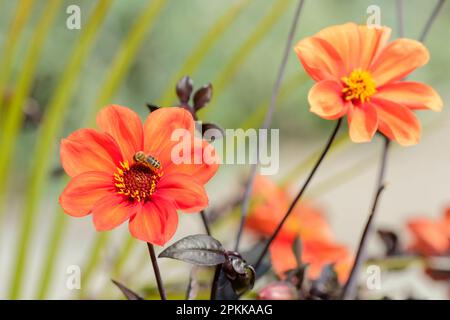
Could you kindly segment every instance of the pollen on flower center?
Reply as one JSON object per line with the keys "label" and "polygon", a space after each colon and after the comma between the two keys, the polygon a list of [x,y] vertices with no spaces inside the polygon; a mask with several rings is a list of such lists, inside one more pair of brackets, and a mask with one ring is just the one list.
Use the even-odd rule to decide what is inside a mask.
{"label": "pollen on flower center", "polygon": [[359,69],[354,69],[348,77],[344,77],[341,79],[344,84],[344,89],[342,90],[345,100],[350,101],[354,100],[358,100],[363,103],[370,100],[370,98],[376,91],[376,85],[370,73],[366,71]]}
{"label": "pollen on flower center", "polygon": [[161,168],[156,169],[156,168],[146,164],[146,163],[137,161],[129,165],[128,161],[120,162],[120,167],[117,167],[117,171],[114,175],[114,182],[118,193],[123,195],[132,201],[147,201],[152,195],[155,192],[158,180],[162,177],[163,173]]}

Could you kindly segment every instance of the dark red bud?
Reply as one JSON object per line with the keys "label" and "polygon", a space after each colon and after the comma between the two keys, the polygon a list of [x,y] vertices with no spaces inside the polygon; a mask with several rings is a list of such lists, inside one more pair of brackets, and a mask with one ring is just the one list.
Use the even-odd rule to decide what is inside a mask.
{"label": "dark red bud", "polygon": [[205,85],[195,92],[193,100],[194,105],[194,109],[197,111],[203,107],[208,103],[209,103],[212,97],[212,93],[213,89],[211,84],[207,84],[209,85]]}
{"label": "dark red bud", "polygon": [[189,76],[185,76],[177,83],[176,88],[176,93],[179,99],[179,100],[182,104],[186,104],[188,103],[193,90],[193,82],[191,78]]}

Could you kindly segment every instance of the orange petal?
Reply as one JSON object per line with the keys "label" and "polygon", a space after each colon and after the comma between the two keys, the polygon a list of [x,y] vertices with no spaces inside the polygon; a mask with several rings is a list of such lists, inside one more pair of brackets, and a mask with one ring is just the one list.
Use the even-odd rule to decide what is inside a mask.
{"label": "orange petal", "polygon": [[66,213],[72,216],[79,217],[84,216],[90,213],[95,203],[100,199],[114,191],[115,193],[112,175],[102,172],[86,172],[74,177],[66,187],[60,196],[59,201],[62,207]]}
{"label": "orange petal", "polygon": [[360,69],[364,70],[368,70],[373,61],[377,58],[386,46],[390,37],[391,33],[391,29],[387,27],[374,28],[370,28],[365,25],[361,25],[363,26],[358,26],[360,42],[359,44],[360,52],[357,65]]}
{"label": "orange petal", "polygon": [[348,259],[350,255],[349,251],[345,246],[337,244],[327,241],[311,241],[306,239],[302,241],[302,259],[304,263],[309,263],[310,265],[308,272],[308,277],[315,279],[319,277],[322,270],[326,265],[333,264],[337,264]]}
{"label": "orange petal", "polygon": [[364,103],[366,104],[351,107],[348,114],[349,132],[350,137],[352,141],[357,143],[370,141],[375,133],[378,127],[378,118],[377,113],[374,106],[370,103]]}
{"label": "orange petal", "polygon": [[[171,161],[166,163],[164,167],[164,172],[168,174],[175,173],[179,173],[191,176],[191,178],[196,180],[198,183],[203,184],[207,183],[217,171],[219,167],[220,160],[213,146],[206,141],[200,139],[196,139],[193,143],[189,142],[190,146],[191,154],[188,158],[186,163],[175,164],[175,163]],[[166,151],[170,153],[171,149]]]}
{"label": "orange petal", "polygon": [[330,80],[326,80],[317,83],[311,88],[308,95],[308,99],[310,106],[310,111],[325,119],[333,120],[342,117],[346,113],[348,108],[349,102],[345,102],[342,97],[342,90],[343,88],[341,84],[335,81]]}
{"label": "orange petal", "polygon": [[177,208],[185,212],[197,212],[208,206],[208,198],[205,190],[202,185],[198,183],[188,175],[180,174],[173,174],[171,175],[164,175],[158,183],[157,190],[158,196],[174,203]]}
{"label": "orange petal", "polygon": [[144,151],[155,157],[166,167],[171,160],[171,152],[172,148],[178,141],[172,141],[172,135],[176,129],[184,129],[189,139],[194,139],[194,121],[190,112],[182,108],[176,107],[171,107],[169,108],[161,108],[152,112],[147,118],[144,124]]}
{"label": "orange petal", "polygon": [[297,55],[304,67],[307,73],[316,81],[320,81],[330,79],[340,79],[345,73],[345,65],[336,50],[330,43],[318,37],[313,36],[302,40],[296,45],[294,49]]}
{"label": "orange petal", "polygon": [[137,206],[132,204],[126,199],[122,196],[117,194],[110,194],[97,201],[94,205],[92,212],[93,222],[97,231],[103,231],[110,230],[120,225],[132,216],[137,210]]}
{"label": "orange petal", "polygon": [[[283,202],[287,204],[288,200],[284,191],[270,179],[266,176],[256,175],[254,180],[254,184],[252,192],[252,197],[260,197],[265,201],[274,199],[273,200],[278,203]],[[287,206],[285,206],[287,210]]]}
{"label": "orange petal", "polygon": [[386,100],[378,99],[378,98],[371,101],[376,106],[379,122],[379,130],[389,138],[389,139],[397,141],[400,145],[407,146],[413,145],[419,143],[421,132],[421,125],[417,118],[411,110],[406,107],[396,103]]}
{"label": "orange petal", "polygon": [[448,238],[449,238],[449,248],[450,246],[450,208],[447,208],[444,215],[443,221],[443,225]]}
{"label": "orange petal", "polygon": [[354,263],[354,259],[350,253],[348,253],[348,255],[345,259],[344,257],[337,262],[334,265],[336,273],[337,273],[339,282],[343,285],[347,280],[349,276]]}
{"label": "orange petal", "polygon": [[425,255],[438,255],[446,253],[449,249],[449,240],[444,228],[438,223],[429,219],[423,218],[419,218],[412,220],[408,223],[408,227],[412,233],[414,240],[412,247],[414,249]]}
{"label": "orange petal", "polygon": [[151,201],[140,207],[136,215],[131,218],[129,224],[129,230],[133,237],[156,245],[162,246],[173,237],[178,225],[178,216],[175,208],[171,202],[168,202],[163,199],[154,196]]}
{"label": "orange petal", "polygon": [[392,101],[403,105],[411,109],[429,109],[435,111],[441,111],[443,106],[442,100],[438,93],[431,87],[425,84],[417,82],[403,82],[390,83],[378,89],[378,91],[375,96],[383,99]]}
{"label": "orange petal", "polygon": [[279,239],[275,239],[270,246],[269,250],[271,258],[271,263],[274,270],[277,275],[281,278],[285,278],[285,273],[288,271],[297,267],[297,264],[295,256],[293,252],[292,246],[293,242],[291,241],[287,241]]}
{"label": "orange petal", "polygon": [[[284,190],[278,186],[272,181],[265,176],[257,175],[255,178],[254,186],[252,194],[250,211],[245,227],[259,234],[270,236],[275,230],[281,221],[289,206],[290,202]],[[292,213],[291,215],[284,224],[276,239],[283,239],[292,241],[298,234],[300,222],[298,216]]]}
{"label": "orange petal", "polygon": [[429,55],[428,51],[424,45],[418,41],[407,39],[398,39],[388,44],[370,68],[373,77],[378,87],[390,82],[394,82],[402,79],[417,68],[427,63],[429,59]]}
{"label": "orange petal", "polygon": [[122,158],[131,162],[135,153],[143,150],[143,130],[141,121],[137,113],[128,108],[117,105],[111,105],[102,109],[97,116],[97,124],[101,130],[111,135],[116,141],[119,146],[123,156]]}
{"label": "orange petal", "polygon": [[317,33],[314,37],[320,38],[326,41],[332,45],[339,55],[344,64],[346,73],[350,73],[354,69],[358,67],[359,59],[360,44],[360,40],[358,26],[354,23],[348,23],[342,25],[332,26],[324,29]]}
{"label": "orange petal", "polygon": [[315,240],[329,241],[333,241],[334,239],[331,228],[329,224],[324,216],[320,210],[304,202],[302,202],[294,208],[293,214],[299,222],[299,233],[302,239]]}
{"label": "orange petal", "polygon": [[92,129],[82,129],[74,132],[68,138],[61,141],[60,154],[61,162],[64,169],[69,176],[73,177],[85,172],[92,171],[112,172],[116,169],[116,165],[122,160],[121,154],[118,147],[113,138],[108,135]]}

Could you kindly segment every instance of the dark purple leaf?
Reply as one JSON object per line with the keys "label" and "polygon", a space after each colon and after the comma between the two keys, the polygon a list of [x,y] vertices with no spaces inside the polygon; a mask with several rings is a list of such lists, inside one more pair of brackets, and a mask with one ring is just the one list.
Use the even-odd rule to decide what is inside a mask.
{"label": "dark purple leaf", "polygon": [[121,290],[121,291],[128,300],[143,300],[145,299],[124,285],[118,282],[113,279],[110,280]]}
{"label": "dark purple leaf", "polygon": [[159,258],[165,257],[179,260],[201,266],[214,266],[225,262],[225,251],[221,243],[217,240],[208,235],[200,234],[198,235],[194,235],[188,236],[174,243],[159,254]]}
{"label": "dark purple leaf", "polygon": [[146,105],[150,112],[150,113],[154,111],[159,109],[160,107],[154,104],[148,103]]}

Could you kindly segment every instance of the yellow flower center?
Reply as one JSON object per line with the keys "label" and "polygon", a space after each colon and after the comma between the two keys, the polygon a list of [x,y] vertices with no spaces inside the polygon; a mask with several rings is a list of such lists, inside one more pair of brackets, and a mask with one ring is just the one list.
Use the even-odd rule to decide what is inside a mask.
{"label": "yellow flower center", "polygon": [[137,161],[130,165],[127,160],[123,162],[119,162],[121,166],[117,167],[117,171],[114,175],[114,181],[117,193],[123,195],[131,201],[145,201],[149,199],[155,191],[158,180],[162,177],[163,173],[160,166],[158,169],[143,162]]}
{"label": "yellow flower center", "polygon": [[369,101],[371,96],[377,91],[375,82],[369,72],[358,69],[354,69],[348,77],[343,77],[342,80],[344,84],[344,89],[342,90],[345,100],[350,101],[354,100],[358,100],[362,103]]}

